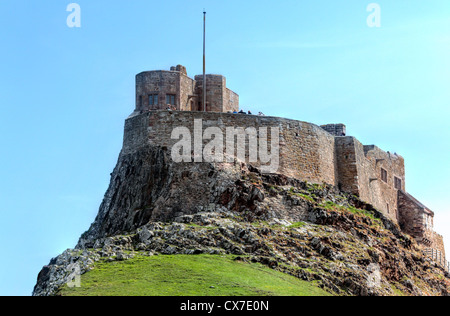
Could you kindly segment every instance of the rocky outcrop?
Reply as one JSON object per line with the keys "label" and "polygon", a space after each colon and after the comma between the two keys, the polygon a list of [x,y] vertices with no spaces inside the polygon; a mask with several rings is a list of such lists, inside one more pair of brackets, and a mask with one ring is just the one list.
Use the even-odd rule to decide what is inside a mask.
{"label": "rocky outcrop", "polygon": [[190,163],[174,163],[171,159],[168,151],[156,146],[146,146],[135,152],[120,155],[117,165],[111,176],[110,184],[100,208],[98,215],[88,231],[84,233],[79,243],[79,247],[87,247],[95,242],[99,238],[116,235],[125,232],[132,231],[150,221],[169,221],[175,217],[184,214],[193,214],[209,208],[211,199],[210,193],[218,187],[231,185],[240,174],[233,166],[224,166],[205,163],[198,164]]}
{"label": "rocky outcrop", "polygon": [[82,235],[75,250],[71,250],[52,260],[40,273],[33,295],[57,295],[60,288],[71,279],[74,265],[78,266],[82,274],[94,268],[98,260],[125,260],[137,254],[155,255],[174,254],[235,254],[239,260],[259,263],[309,281],[315,281],[324,289],[337,295],[448,295],[450,289],[449,280],[438,267],[422,255],[422,250],[412,238],[402,233],[399,227],[370,205],[329,185],[312,184],[278,174],[261,174],[257,168],[236,161],[228,164],[177,164],[172,162],[166,149],[148,145],[135,152],[120,156],[117,166],[111,176],[111,182],[96,219],[88,231]]}

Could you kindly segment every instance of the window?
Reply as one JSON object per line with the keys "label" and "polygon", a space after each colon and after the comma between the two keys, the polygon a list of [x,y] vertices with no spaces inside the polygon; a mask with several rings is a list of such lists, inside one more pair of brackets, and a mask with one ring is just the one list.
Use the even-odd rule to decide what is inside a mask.
{"label": "window", "polygon": [[432,220],[431,216],[430,216],[427,214],[423,214],[424,218],[424,224],[426,229],[432,229],[433,227]]}
{"label": "window", "polygon": [[142,107],[142,96],[139,96],[139,107]]}
{"label": "window", "polygon": [[175,102],[175,95],[169,94],[167,95],[166,96],[166,104],[172,105],[176,105]]}
{"label": "window", "polygon": [[387,183],[387,177],[388,179],[387,171],[385,169],[381,168],[381,180]]}
{"label": "window", "polygon": [[158,105],[159,101],[159,99],[158,94],[150,94],[149,97],[149,106],[152,106],[153,107]]}
{"label": "window", "polygon": [[400,190],[402,189],[402,180],[400,178],[396,177],[394,177],[394,183],[395,189]]}
{"label": "window", "polygon": [[389,215],[390,213],[390,208],[388,202],[387,204],[387,211]]}

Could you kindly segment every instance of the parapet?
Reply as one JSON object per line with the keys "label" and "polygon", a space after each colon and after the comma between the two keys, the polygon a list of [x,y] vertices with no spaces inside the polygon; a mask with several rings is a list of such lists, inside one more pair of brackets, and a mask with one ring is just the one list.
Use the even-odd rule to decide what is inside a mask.
{"label": "parapet", "polygon": [[346,136],[346,125],[342,124],[328,124],[326,125],[322,125],[321,128],[325,130],[331,134],[339,137]]}
{"label": "parapet", "polygon": [[176,65],[178,66],[172,66],[170,69],[170,71],[176,71],[181,73],[187,76],[187,71],[186,67],[181,65]]}

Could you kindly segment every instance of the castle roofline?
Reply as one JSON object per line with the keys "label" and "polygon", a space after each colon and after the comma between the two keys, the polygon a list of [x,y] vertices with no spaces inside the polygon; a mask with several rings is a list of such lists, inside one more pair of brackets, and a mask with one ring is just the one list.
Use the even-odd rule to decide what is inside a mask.
{"label": "castle roofline", "polygon": [[[211,77],[224,77],[223,75],[219,74],[206,74],[207,78],[208,76]],[[201,75],[196,75],[195,77],[203,78],[201,77],[203,77],[202,73]]]}
{"label": "castle roofline", "polygon": [[188,75],[180,71],[174,70],[151,70],[147,71],[143,71],[137,74],[136,76],[143,75],[141,74],[154,73],[159,73],[157,72],[166,73],[179,73],[188,77],[189,77]]}
{"label": "castle roofline", "polygon": [[[164,72],[171,73],[175,73],[173,72],[184,74],[182,71],[174,70],[150,70],[146,71],[143,71],[137,74],[138,75],[147,73]],[[225,77],[224,75],[218,74],[206,74],[206,76],[210,76]],[[195,77],[203,77],[203,75],[201,74],[199,75],[195,75]]]}
{"label": "castle roofline", "polygon": [[[266,116],[268,115],[261,116],[254,114],[227,113],[227,112],[205,112],[210,114],[213,113],[220,117],[221,115],[228,116],[232,116],[245,117],[245,116],[257,118],[264,120],[268,119],[271,120],[273,119],[282,122],[291,123],[293,127],[295,123],[296,124],[306,124],[314,127],[321,131],[322,131],[331,136],[334,136],[324,130],[318,125],[310,122],[293,119],[283,117],[275,116]],[[167,110],[147,110],[145,111],[135,111],[125,120],[139,116],[151,115],[152,113],[159,112],[167,112]],[[201,111],[188,111],[194,113],[206,113]],[[184,111],[175,111],[175,113],[181,113]],[[346,136],[352,138],[356,139],[356,137],[350,136]]]}
{"label": "castle roofline", "polygon": [[393,159],[404,159],[402,156],[396,153],[391,153],[390,151],[386,151],[382,149],[375,145],[363,145],[365,155],[366,155],[371,151],[377,151],[382,152],[387,154]]}

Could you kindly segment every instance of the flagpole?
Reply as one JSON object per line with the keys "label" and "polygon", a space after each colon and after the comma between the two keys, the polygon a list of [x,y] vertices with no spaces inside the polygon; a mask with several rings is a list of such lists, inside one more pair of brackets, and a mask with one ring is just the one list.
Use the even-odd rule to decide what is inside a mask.
{"label": "flagpole", "polygon": [[204,15],[203,36],[203,109],[205,113],[206,111],[206,13],[204,10],[203,15]]}

